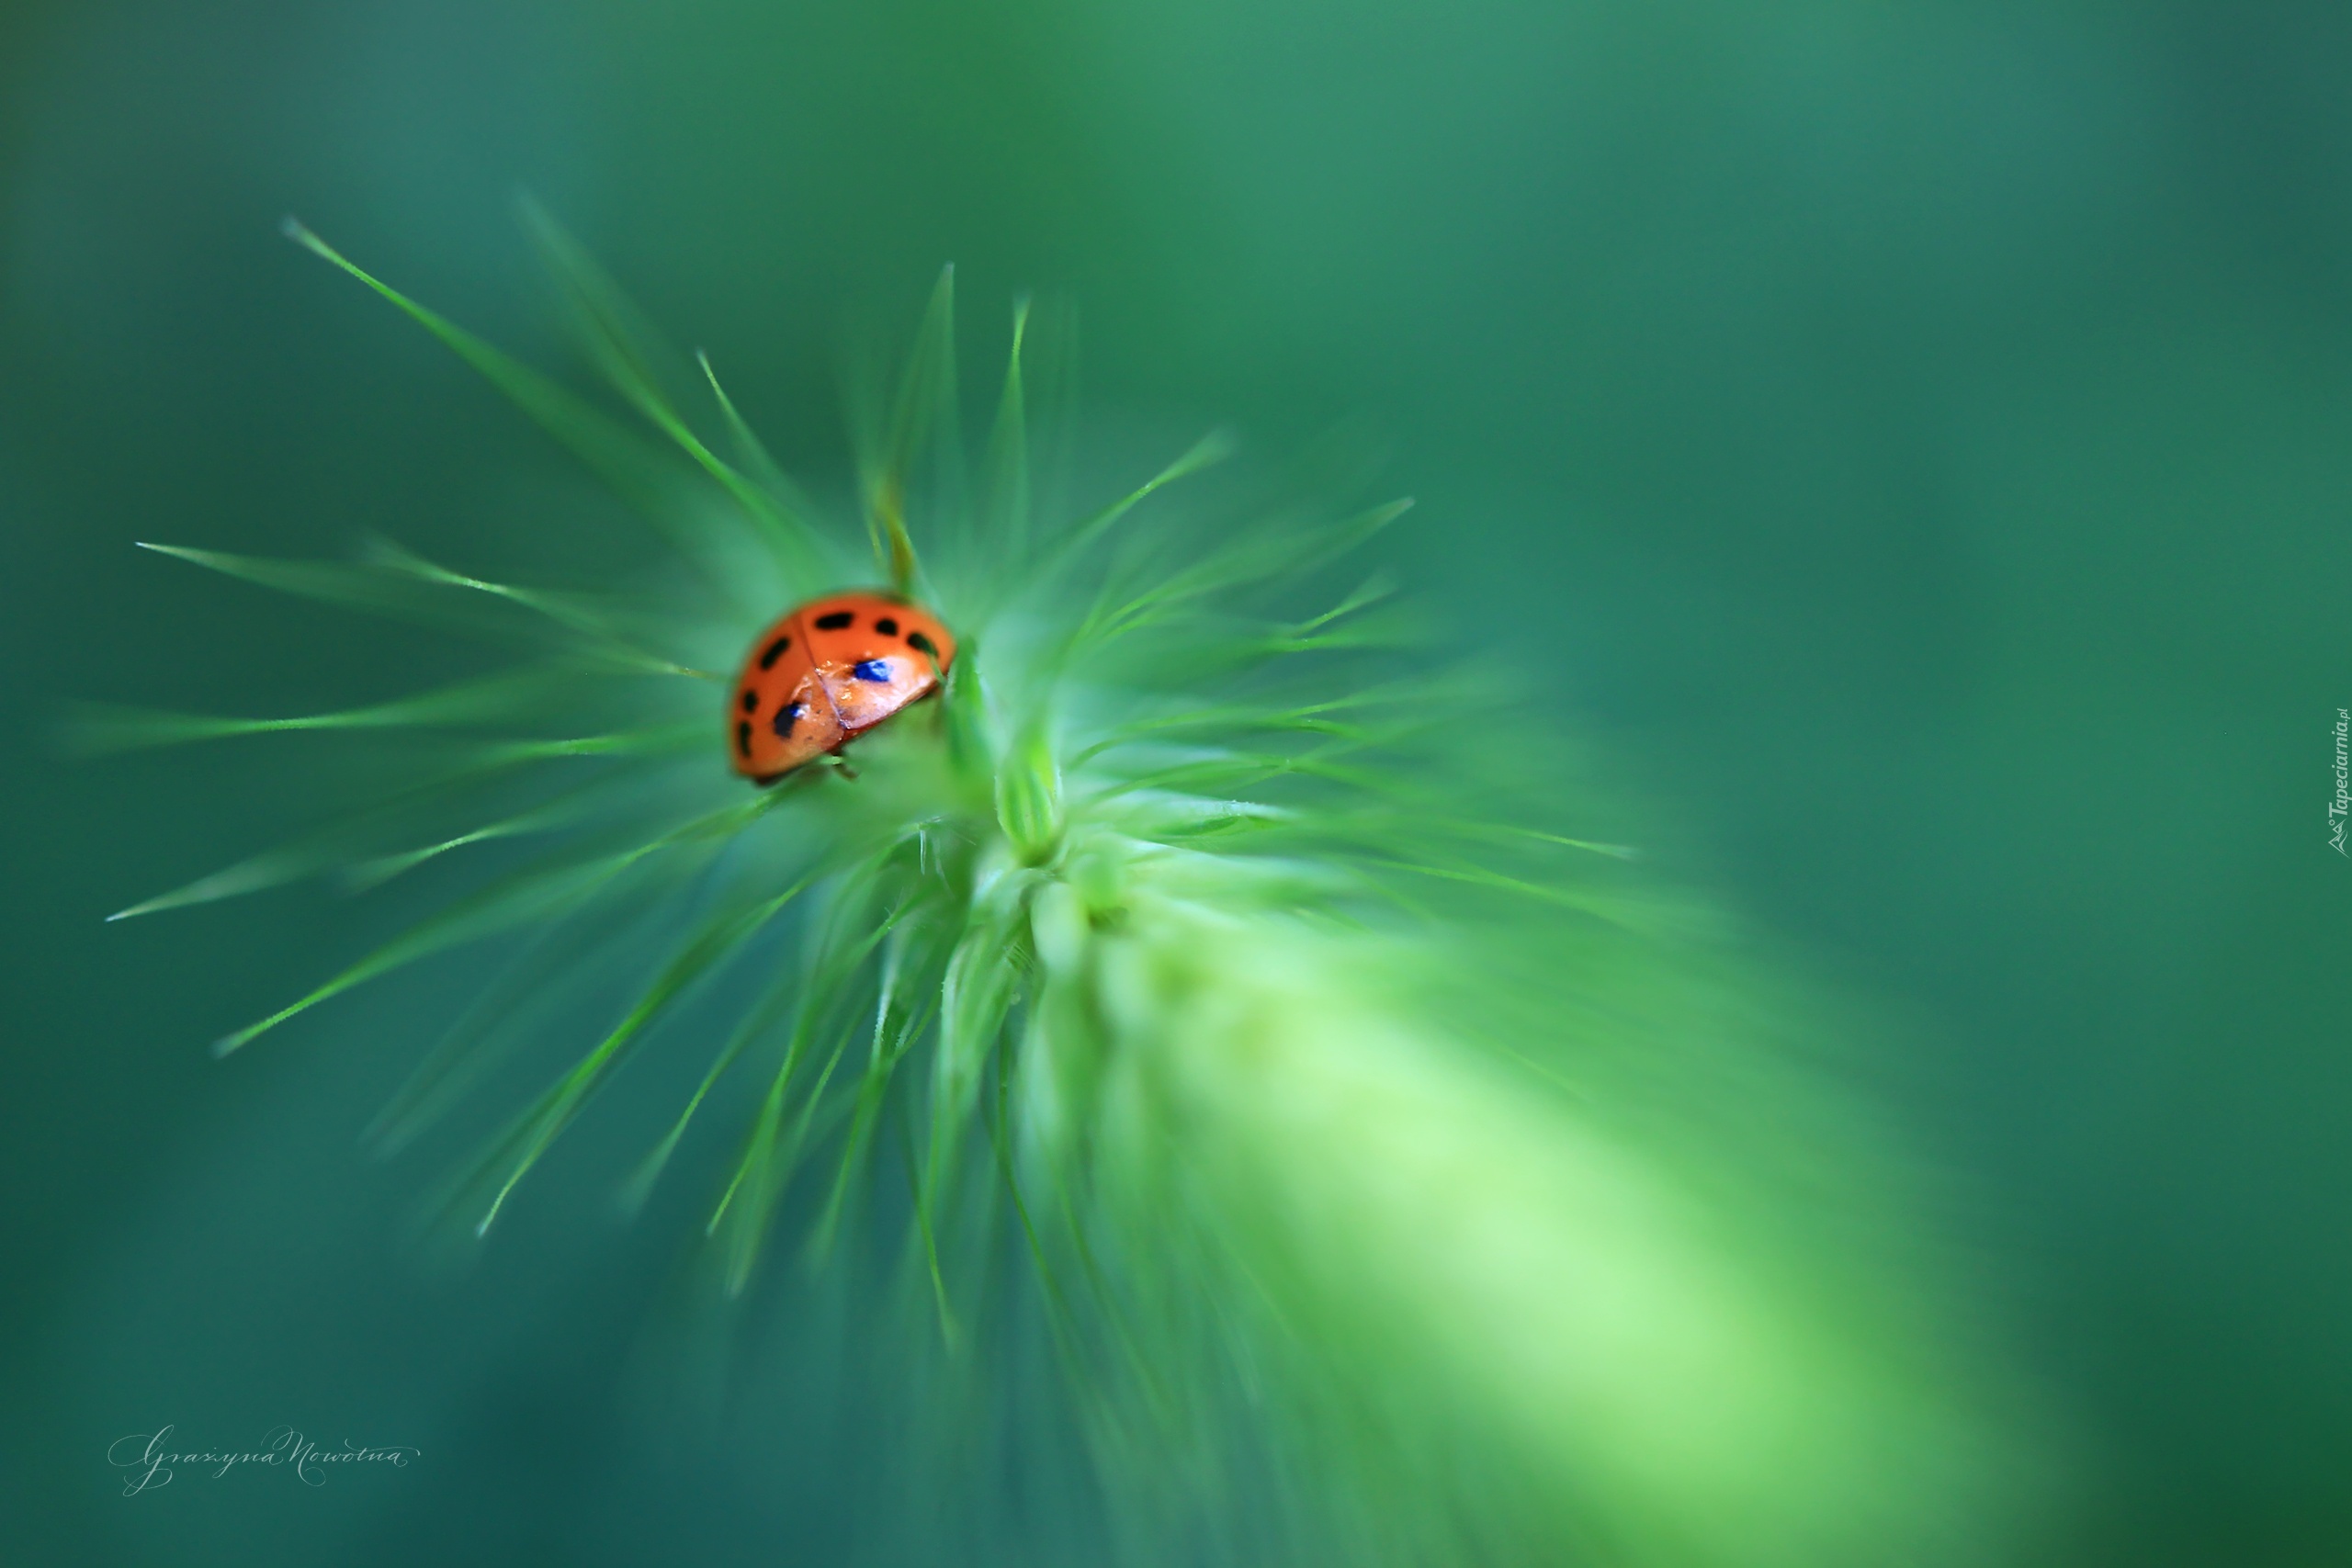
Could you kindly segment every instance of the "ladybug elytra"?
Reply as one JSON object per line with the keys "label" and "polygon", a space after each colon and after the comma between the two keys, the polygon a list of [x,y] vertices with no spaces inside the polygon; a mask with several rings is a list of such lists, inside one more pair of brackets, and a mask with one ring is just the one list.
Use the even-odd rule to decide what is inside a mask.
{"label": "ladybug elytra", "polygon": [[799,605],[771,625],[754,643],[742,666],[729,714],[729,753],[735,773],[766,783],[854,739],[934,691],[956,654],[956,640],[936,616],[903,598],[877,590],[830,594]]}

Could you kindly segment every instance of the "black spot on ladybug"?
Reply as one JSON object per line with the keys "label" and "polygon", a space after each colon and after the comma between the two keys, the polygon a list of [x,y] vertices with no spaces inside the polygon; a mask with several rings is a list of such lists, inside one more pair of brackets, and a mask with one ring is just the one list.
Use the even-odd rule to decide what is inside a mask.
{"label": "black spot on ladybug", "polygon": [[752,727],[748,721],[741,721],[737,726],[737,743],[740,754],[748,757],[749,752]]}
{"label": "black spot on ladybug", "polygon": [[909,634],[906,640],[910,647],[936,660],[938,654],[938,649],[931,638],[924,633],[919,630]]}
{"label": "black spot on ladybug", "polygon": [[741,704],[742,710],[747,714],[755,712],[758,705],[758,694],[755,690],[747,689],[741,694]]}
{"label": "black spot on ladybug", "polygon": [[790,646],[790,637],[779,637],[763,650],[758,660],[759,667],[763,671],[771,669],[778,659]]}
{"label": "black spot on ladybug", "polygon": [[846,628],[854,624],[854,616],[852,611],[836,611],[818,617],[813,624],[818,629],[835,630]]}
{"label": "black spot on ladybug", "polygon": [[859,661],[854,665],[852,672],[856,679],[869,682],[887,683],[892,679],[888,660],[867,660]]}
{"label": "black spot on ladybug", "polygon": [[884,616],[875,622],[875,630],[879,634],[886,637],[896,637],[899,630],[898,622],[893,617]]}
{"label": "black spot on ladybug", "polygon": [[[780,739],[790,739],[797,720],[805,713],[805,705],[792,701],[777,711],[772,724],[775,734]],[[742,728],[747,733],[749,728],[746,724]]]}

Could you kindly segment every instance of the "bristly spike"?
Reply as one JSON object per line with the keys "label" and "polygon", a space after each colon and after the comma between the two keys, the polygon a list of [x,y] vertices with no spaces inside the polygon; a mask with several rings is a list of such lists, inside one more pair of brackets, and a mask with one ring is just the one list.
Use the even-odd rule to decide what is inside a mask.
{"label": "bristly spike", "polygon": [[[735,444],[741,462],[787,513],[805,521],[818,517],[818,509],[791,477],[778,465],[721,384],[707,351],[697,349],[695,355]],[[804,525],[813,534],[813,521]]]}
{"label": "bristly spike", "polygon": [[[1985,1454],[2016,1452],[1974,1407],[1979,1371],[1910,1277],[1890,1170],[1781,1044],[1826,1030],[1703,905],[1650,883],[1623,811],[1602,808],[1487,639],[1417,637],[1381,563],[1349,559],[1410,502],[1359,508],[1371,476],[1356,458],[1255,502],[1238,482],[1151,498],[1231,450],[1221,431],[1091,514],[1054,495],[1066,316],[1020,299],[976,486],[965,494],[951,268],[941,270],[913,344],[855,392],[851,501],[829,522],[777,469],[702,352],[673,363],[613,282],[545,212],[525,212],[597,369],[631,414],[626,425],[363,274],[289,220],[288,233],[399,306],[661,518],[712,593],[632,559],[594,592],[596,553],[551,524],[541,569],[444,564],[383,541],[355,562],[279,561],[149,544],[206,570],[357,610],[526,638],[533,657],[473,681],[284,719],[101,715],[118,743],[323,730],[315,745],[362,740],[358,811],[113,917],[220,899],[316,873],[448,892],[432,912],[216,1047],[223,1055],[372,979],[477,941],[512,951],[430,1048],[368,1136],[395,1149],[526,1046],[563,1047],[441,1212],[452,1234],[487,1235],[635,1056],[691,1052],[652,1122],[620,1192],[636,1210],[663,1179],[690,1181],[713,1307],[764,1285],[787,1221],[836,1275],[855,1333],[907,1335],[863,1364],[939,1403],[910,1405],[970,1476],[1028,1475],[1030,1422],[1086,1445],[1085,1508],[1133,1540],[984,1543],[1007,1560],[1250,1556],[1304,1562],[1624,1562],[1682,1568],[1943,1562],[1953,1519],[1984,1517]],[[788,739],[818,701],[860,716],[782,774],[752,767],[755,734]],[[909,606],[850,571],[862,533],[877,570]],[[920,1475],[890,1475],[890,1496],[934,1495]],[[946,1393],[986,1395],[951,1430]]]}
{"label": "bristly spike", "polygon": [[609,618],[575,596],[487,581],[436,567],[388,540],[374,539],[358,562],[294,560],[238,555],[143,542],[139,547],[260,586],[401,621],[547,649],[624,672],[707,676],[643,649],[616,628]]}
{"label": "bristly spike", "polygon": [[808,517],[752,481],[707,447],[679,412],[655,367],[671,355],[620,288],[547,210],[526,195],[521,203],[526,224],[538,243],[544,261],[571,307],[575,325],[591,355],[617,392],[728,492],[758,528],[787,576],[803,582],[811,581],[823,564],[815,531]]}
{"label": "bristly spike", "polygon": [[954,347],[954,266],[943,266],[892,405],[888,430],[865,478],[868,530],[877,566],[899,593],[912,593],[921,570],[906,516],[924,458],[931,457],[930,478],[940,493],[941,511],[955,513],[960,501],[961,469]]}
{"label": "bristly spike", "polygon": [[1031,526],[1031,471],[1023,354],[1031,305],[1025,295],[1016,301],[1012,314],[1012,337],[997,414],[983,461],[981,485],[984,507],[980,558],[1007,564],[1025,555]]}
{"label": "bristly spike", "polygon": [[1236,449],[1236,441],[1229,431],[1218,429],[1203,435],[1192,447],[1133,491],[1075,525],[1048,558],[1047,570],[1065,565],[1094,544],[1139,503],[1165,487],[1229,459]]}
{"label": "bristly spike", "polygon": [[370,288],[420,324],[492,383],[546,432],[594,469],[658,529],[723,597],[732,597],[738,581],[725,548],[711,538],[699,513],[679,507],[674,465],[624,427],[544,375],[516,360],[360,268],[290,217],[282,227],[288,237]]}
{"label": "bristly spike", "polygon": [[727,908],[707,919],[636,1001],[623,1020],[557,1081],[484,1164],[497,1183],[478,1226],[477,1234],[485,1233],[519,1184],[640,1039],[648,1025],[683,993],[701,980],[774,919],[817,878],[812,873],[781,893],[746,908]]}

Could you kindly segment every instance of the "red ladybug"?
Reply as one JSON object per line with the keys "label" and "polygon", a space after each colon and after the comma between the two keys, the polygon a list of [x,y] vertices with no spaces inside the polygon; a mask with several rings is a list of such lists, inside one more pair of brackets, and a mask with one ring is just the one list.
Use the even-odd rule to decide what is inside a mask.
{"label": "red ladybug", "polygon": [[736,773],[764,783],[843,744],[935,690],[956,653],[956,640],[935,615],[906,600],[877,589],[823,596],[793,609],[763,632],[744,661],[729,716],[729,755]]}

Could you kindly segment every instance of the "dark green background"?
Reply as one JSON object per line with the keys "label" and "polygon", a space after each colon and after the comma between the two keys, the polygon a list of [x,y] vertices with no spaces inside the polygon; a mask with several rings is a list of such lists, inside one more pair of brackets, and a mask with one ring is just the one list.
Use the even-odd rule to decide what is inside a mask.
{"label": "dark green background", "polygon": [[[949,258],[982,340],[1015,287],[1066,290],[1084,306],[1091,406],[1139,444],[1227,419],[1269,451],[1353,417],[1380,431],[1421,512],[1406,549],[1459,634],[1530,659],[1683,837],[1675,853],[1756,919],[1911,1025],[1872,1065],[1878,1091],[1988,1286],[1988,1330],[2050,1393],[2067,1472],[2034,1562],[2153,1565],[2352,1562],[2352,1264],[2346,1260],[2348,865],[2325,847],[2331,721],[2351,696],[2352,11],[2338,4],[1373,3],[922,4],[10,4],[0,14],[0,575],[6,1295],[0,1295],[0,1557],[28,1562],[836,1561],[855,1539],[761,1463],[648,1440],[615,1416],[607,1372],[661,1249],[559,1203],[459,1283],[420,1280],[387,1243],[419,1171],[364,1162],[356,1134],[406,1062],[397,988],[362,1042],[295,1034],[221,1066],[201,1045],[352,951],[364,926],[322,894],[104,928],[102,914],[254,848],[304,802],[252,753],[67,766],[47,739],[68,697],[284,713],[413,684],[433,659],[131,550],[133,537],[316,555],[375,527],[435,546],[585,486],[423,336],[276,236],[288,210],[389,277],[543,361],[560,358],[511,213],[518,186],[546,198],[684,342],[708,344],[787,458],[824,472],[839,446],[833,345],[854,311],[906,309]],[[288,1420],[321,1436],[426,1444],[431,1465],[303,1491],[261,1472],[122,1499],[105,1444],[164,1421],[225,1444]]]}

